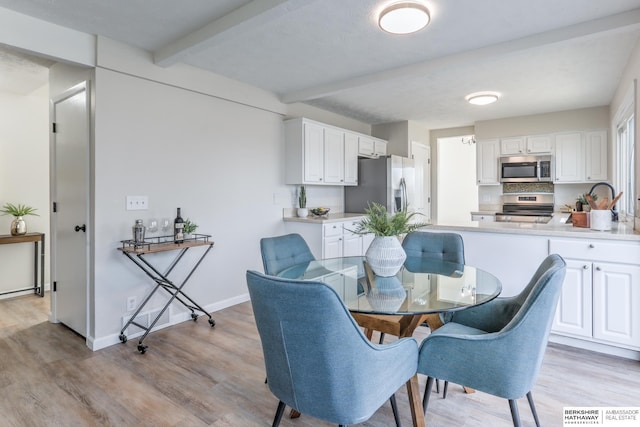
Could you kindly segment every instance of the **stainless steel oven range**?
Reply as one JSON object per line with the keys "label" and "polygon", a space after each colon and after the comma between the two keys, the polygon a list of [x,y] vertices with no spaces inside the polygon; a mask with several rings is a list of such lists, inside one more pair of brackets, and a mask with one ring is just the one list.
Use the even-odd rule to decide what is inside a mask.
{"label": "stainless steel oven range", "polygon": [[554,199],[554,195],[547,193],[521,193],[517,194],[507,194],[503,195],[503,203],[502,212],[497,212],[494,219],[499,222],[516,222],[539,223],[546,223],[550,221],[553,215]]}

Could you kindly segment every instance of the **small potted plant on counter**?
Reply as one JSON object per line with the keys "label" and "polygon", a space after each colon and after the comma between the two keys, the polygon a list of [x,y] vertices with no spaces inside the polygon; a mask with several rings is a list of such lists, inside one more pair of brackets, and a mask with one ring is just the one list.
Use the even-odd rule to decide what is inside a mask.
{"label": "small potted plant on counter", "polygon": [[6,203],[0,211],[3,215],[10,215],[14,216],[14,220],[11,223],[11,235],[15,236],[18,235],[23,235],[27,233],[27,228],[26,223],[22,217],[24,216],[31,215],[40,216],[34,212],[38,210],[29,206],[20,204],[14,205],[10,203]]}
{"label": "small potted plant on counter", "polygon": [[306,191],[304,186],[301,186],[299,191],[298,198],[298,204],[299,206],[297,210],[297,216],[300,217],[307,217],[308,215],[308,210],[306,207]]}
{"label": "small potted plant on counter", "polygon": [[[586,199],[587,194],[585,193],[586,194],[581,194],[576,200],[576,210],[577,212],[588,211],[590,210],[590,206],[587,200]],[[597,194],[594,194],[590,197],[592,197],[594,201],[597,200]]]}
{"label": "small potted plant on counter", "polygon": [[193,237],[191,235],[195,233],[195,232],[198,227],[198,225],[192,222],[191,222],[189,218],[188,218],[184,221],[183,228],[184,237],[185,239]]}

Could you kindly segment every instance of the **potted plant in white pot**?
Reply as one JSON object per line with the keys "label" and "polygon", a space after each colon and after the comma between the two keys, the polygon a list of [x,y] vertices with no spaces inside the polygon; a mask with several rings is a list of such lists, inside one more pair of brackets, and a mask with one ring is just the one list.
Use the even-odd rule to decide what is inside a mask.
{"label": "potted plant in white pot", "polygon": [[192,236],[195,232],[198,227],[198,225],[194,223],[188,218],[184,221],[183,225],[183,229],[184,237],[186,239],[193,237]]}
{"label": "potted plant in white pot", "polygon": [[304,186],[301,186],[299,191],[298,200],[298,204],[299,206],[297,210],[297,216],[300,217],[307,217],[308,215],[308,210],[306,206],[306,190]]}
{"label": "potted plant in white pot", "polygon": [[387,212],[386,207],[377,203],[371,203],[365,211],[367,216],[359,222],[355,230],[350,231],[359,234],[366,234],[373,233],[375,237],[365,254],[366,260],[376,275],[386,277],[395,275],[401,268],[406,258],[406,254],[401,244],[399,237],[423,227],[427,223],[411,222],[412,218],[419,213],[410,213],[404,210],[391,215]]}
{"label": "potted plant in white pot", "polygon": [[20,204],[14,205],[10,203],[6,203],[0,210],[1,215],[10,215],[14,216],[14,220],[11,223],[11,235],[15,236],[18,235],[23,235],[27,233],[27,228],[26,223],[23,218],[24,216],[31,215],[40,216],[34,212],[38,210],[29,206]]}

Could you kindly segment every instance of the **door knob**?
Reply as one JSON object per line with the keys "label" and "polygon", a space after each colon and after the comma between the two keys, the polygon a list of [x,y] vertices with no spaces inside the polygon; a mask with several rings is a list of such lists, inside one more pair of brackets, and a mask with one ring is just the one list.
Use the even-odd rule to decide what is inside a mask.
{"label": "door knob", "polygon": [[77,232],[81,231],[86,232],[86,225],[84,224],[81,226],[76,225],[75,227],[75,231]]}

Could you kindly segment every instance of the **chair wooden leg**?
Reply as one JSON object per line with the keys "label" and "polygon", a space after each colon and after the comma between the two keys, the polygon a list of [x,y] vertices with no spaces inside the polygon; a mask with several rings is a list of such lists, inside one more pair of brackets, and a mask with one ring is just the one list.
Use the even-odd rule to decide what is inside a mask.
{"label": "chair wooden leg", "polygon": [[292,408],[290,411],[289,418],[292,419],[298,418],[302,415],[298,411]]}
{"label": "chair wooden leg", "polygon": [[285,407],[286,406],[284,402],[280,401],[278,405],[274,420],[273,419],[272,427],[278,427],[280,423]]}
{"label": "chair wooden leg", "polygon": [[521,424],[517,405],[517,401],[513,399],[509,399],[509,404],[513,421],[513,423],[514,427],[521,427]]}
{"label": "chair wooden leg", "polygon": [[391,395],[390,400],[390,401],[395,421],[397,427],[401,427],[401,422],[396,402],[395,394]]}
{"label": "chair wooden leg", "polygon": [[535,421],[536,427],[540,427],[540,423],[539,420],[531,392],[530,390],[527,394],[527,398],[533,415]]}
{"label": "chair wooden leg", "polygon": [[425,389],[425,393],[423,399],[423,410],[426,417],[426,413],[429,401],[429,396],[430,396],[433,385],[434,379],[433,377],[427,377],[427,380]]}

